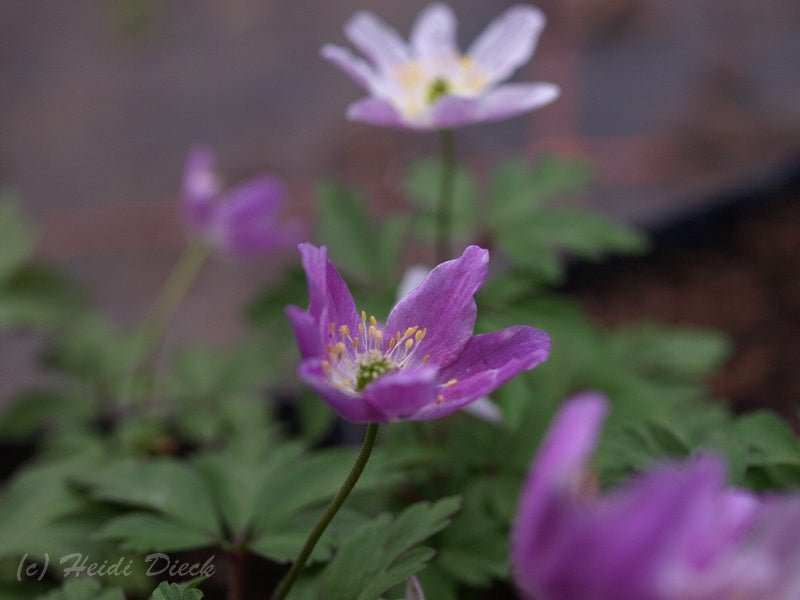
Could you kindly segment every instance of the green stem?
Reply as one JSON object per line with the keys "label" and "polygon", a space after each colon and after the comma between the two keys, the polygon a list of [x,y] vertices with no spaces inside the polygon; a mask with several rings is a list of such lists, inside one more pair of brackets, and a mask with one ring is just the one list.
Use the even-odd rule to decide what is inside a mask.
{"label": "green stem", "polygon": [[455,171],[455,147],[453,130],[440,130],[441,172],[439,192],[439,201],[437,213],[436,244],[437,263],[441,263],[451,257],[452,219]]}
{"label": "green stem", "polygon": [[373,449],[378,429],[378,423],[372,423],[368,425],[364,441],[360,452],[350,472],[339,490],[309,535],[300,553],[290,569],[281,581],[272,596],[272,600],[284,600],[304,567],[318,541],[345,501],[355,486],[367,463]]}
{"label": "green stem", "polygon": [[124,390],[123,398],[125,403],[130,399],[135,378],[150,356],[158,351],[172,319],[206,261],[210,253],[208,248],[200,244],[192,244],[183,252],[162,288],[150,313],[142,324],[134,352],[135,356],[132,362]]}

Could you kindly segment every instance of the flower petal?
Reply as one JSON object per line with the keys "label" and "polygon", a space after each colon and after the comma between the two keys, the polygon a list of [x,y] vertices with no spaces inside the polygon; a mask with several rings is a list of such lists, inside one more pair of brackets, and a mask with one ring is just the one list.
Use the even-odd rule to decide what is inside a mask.
{"label": "flower petal", "polygon": [[479,111],[480,121],[487,122],[510,118],[541,107],[557,99],[560,93],[559,87],[549,83],[520,83],[518,84],[507,84],[496,88],[481,98]]}
{"label": "flower petal", "polygon": [[197,146],[191,150],[187,159],[181,191],[183,216],[187,225],[195,229],[205,228],[209,223],[215,207],[215,200],[221,191],[221,187],[215,176],[215,158],[210,148],[205,146]]}
{"label": "flower petal", "polygon": [[388,418],[372,405],[366,402],[360,397],[349,395],[337,389],[330,384],[322,366],[322,361],[317,359],[309,359],[301,362],[298,371],[298,376],[323,397],[335,412],[348,421],[359,423],[387,422]]}
{"label": "flower petal", "polygon": [[358,84],[366,89],[371,89],[371,83],[375,77],[373,70],[366,62],[352,54],[348,49],[332,44],[326,44],[321,49],[320,53],[322,57],[336,66],[348,75]]}
{"label": "flower petal", "polygon": [[387,71],[401,63],[408,61],[410,57],[407,45],[397,33],[371,12],[365,11],[359,11],[345,24],[345,33],[352,43],[380,69]]}
{"label": "flower petal", "polygon": [[351,120],[380,126],[384,126],[405,129],[412,128],[412,124],[407,123],[390,102],[374,97],[366,97],[353,103],[348,107],[347,114],[347,118]]}
{"label": "flower petal", "polygon": [[302,359],[317,358],[323,355],[324,350],[319,332],[318,322],[310,313],[296,306],[287,306],[285,312],[291,323],[295,334]]}
{"label": "flower petal", "polygon": [[[511,560],[515,573],[517,583],[527,597],[532,597],[539,592],[540,580],[539,574],[548,571],[559,556],[540,556],[539,548],[546,546],[553,548],[559,543],[558,534],[562,533],[561,528],[571,515],[562,513],[570,507],[559,507],[562,490],[567,490],[580,475],[586,462],[594,449],[608,409],[608,402],[602,395],[594,393],[585,393],[568,400],[560,409],[539,449],[536,459],[527,477],[519,502],[511,543]],[[537,561],[547,561],[547,564],[537,564]]]}
{"label": "flower petal", "polygon": [[454,58],[459,54],[455,38],[456,26],[456,18],[451,8],[444,3],[435,3],[428,6],[420,12],[412,28],[410,41],[417,58],[428,59]]}
{"label": "flower petal", "polygon": [[308,243],[304,243],[299,245],[303,265],[306,275],[310,301],[309,312],[316,320],[321,342],[323,347],[328,343],[328,338],[330,334],[329,325],[333,322],[336,326],[347,325],[353,331],[357,330],[358,319],[356,306],[348,287],[332,263],[327,256],[327,249],[323,247],[316,247]]}
{"label": "flower petal", "polygon": [[505,422],[504,415],[497,405],[487,396],[483,396],[466,405],[463,409],[464,412],[483,421],[499,425]]}
{"label": "flower petal", "polygon": [[560,93],[557,85],[545,83],[534,83],[532,84],[506,84],[495,89],[482,96],[471,98],[452,96],[445,96],[432,107],[431,128],[437,129],[458,127],[473,124],[496,121],[517,116],[545,105],[556,99]]}
{"label": "flower petal", "polygon": [[469,49],[468,54],[481,68],[491,84],[507,79],[515,70],[529,60],[535,49],[539,36],[547,21],[540,10],[528,5],[515,5],[508,9],[490,23]]}
{"label": "flower petal", "polygon": [[424,265],[412,265],[405,270],[398,287],[397,296],[398,301],[407,295],[421,284],[431,271],[431,269]]}
{"label": "flower petal", "polygon": [[493,391],[522,371],[531,369],[547,359],[551,342],[547,334],[539,330],[525,326],[516,326],[492,333],[472,336],[454,362],[440,371],[438,378],[441,384],[455,379],[455,384],[442,389],[443,400],[429,410],[437,416],[450,413]]}
{"label": "flower petal", "polygon": [[396,304],[387,319],[386,330],[388,335],[405,331],[408,327],[417,326],[421,329],[427,329],[426,335],[415,351],[416,360],[421,361],[427,354],[430,364],[442,367],[448,365],[460,354],[474,327],[477,311],[474,296],[487,277],[489,256],[488,250],[469,245],[460,258],[445,262],[435,267],[420,285]]}
{"label": "flower petal", "polygon": [[428,366],[401,370],[386,374],[367,385],[363,392],[364,401],[371,405],[390,420],[406,419],[414,415],[424,407],[435,403],[436,393],[435,383],[436,377],[436,368]]}

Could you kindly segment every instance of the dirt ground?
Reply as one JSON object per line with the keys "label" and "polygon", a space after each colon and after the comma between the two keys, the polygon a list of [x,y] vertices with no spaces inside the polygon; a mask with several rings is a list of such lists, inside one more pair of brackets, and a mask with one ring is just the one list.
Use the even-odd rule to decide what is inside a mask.
{"label": "dirt ground", "polygon": [[730,206],[702,219],[677,225],[662,235],[657,251],[650,257],[623,262],[579,275],[571,288],[587,305],[591,313],[605,323],[616,324],[642,318],[654,318],[676,324],[714,327],[729,333],[735,344],[734,354],[712,383],[713,392],[730,400],[737,411],[767,406],[796,421],[800,396],[800,371],[797,358],[797,344],[800,337],[800,196],[795,188],[794,193],[780,193],[772,197],[750,199],[742,205]]}

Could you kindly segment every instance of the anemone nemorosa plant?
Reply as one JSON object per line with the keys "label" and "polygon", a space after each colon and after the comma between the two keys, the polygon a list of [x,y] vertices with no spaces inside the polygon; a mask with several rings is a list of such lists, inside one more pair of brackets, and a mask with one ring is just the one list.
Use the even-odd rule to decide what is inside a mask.
{"label": "anemone nemorosa plant", "polygon": [[350,119],[377,125],[418,130],[447,129],[513,117],[552,102],[559,94],[559,87],[549,83],[503,83],[520,67],[531,58],[545,23],[545,17],[536,7],[520,4],[511,7],[490,23],[464,54],[459,49],[456,38],[456,19],[451,7],[436,2],[424,9],[416,19],[408,44],[390,27],[370,12],[360,11],[347,22],[344,29],[348,39],[367,57],[367,62],[345,48],[329,44],[321,49],[322,56],[340,68],[368,92],[368,96],[350,105],[347,114]]}
{"label": "anemone nemorosa plant", "polygon": [[359,311],[346,284],[327,255],[326,249],[303,243],[300,249],[309,287],[310,305],[307,311],[289,306],[287,313],[293,325],[303,360],[299,368],[300,377],[320,394],[343,418],[356,422],[386,422],[403,419],[420,420],[433,419],[450,414],[490,392],[522,371],[534,368],[547,358],[550,345],[548,334],[523,324],[488,334],[473,335],[477,312],[474,296],[487,277],[489,252],[476,246],[469,246],[460,257],[440,264],[415,288],[397,302],[384,323]]}

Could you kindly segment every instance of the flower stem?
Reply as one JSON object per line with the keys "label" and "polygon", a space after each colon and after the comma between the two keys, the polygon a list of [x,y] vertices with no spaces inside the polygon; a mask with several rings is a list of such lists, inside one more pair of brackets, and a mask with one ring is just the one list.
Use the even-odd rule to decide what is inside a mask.
{"label": "flower stem", "polygon": [[272,600],[284,600],[304,567],[318,541],[355,486],[367,463],[373,449],[378,429],[378,423],[370,423],[367,428],[362,448],[350,472],[339,490],[309,535],[300,553],[290,569],[281,581],[272,596]]}
{"label": "flower stem", "polygon": [[246,555],[240,552],[235,550],[228,554],[228,566],[229,568],[227,600],[242,600],[244,588],[244,579]]}
{"label": "flower stem", "polygon": [[440,131],[441,170],[439,193],[439,200],[436,224],[436,262],[440,263],[450,258],[451,253],[452,219],[455,171],[455,148],[453,130],[446,129]]}
{"label": "flower stem", "polygon": [[191,244],[183,252],[162,288],[150,313],[141,325],[128,377],[123,392],[123,400],[125,404],[131,397],[135,377],[151,355],[157,352],[167,331],[167,329],[177,310],[206,261],[210,253],[208,248],[200,244]]}

